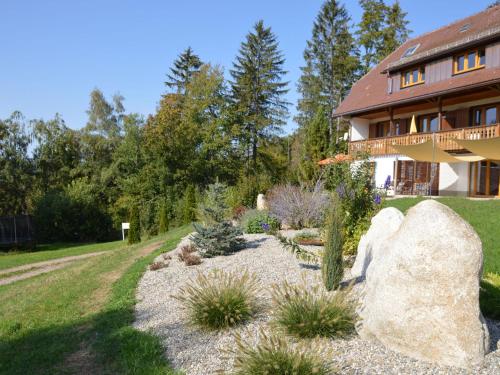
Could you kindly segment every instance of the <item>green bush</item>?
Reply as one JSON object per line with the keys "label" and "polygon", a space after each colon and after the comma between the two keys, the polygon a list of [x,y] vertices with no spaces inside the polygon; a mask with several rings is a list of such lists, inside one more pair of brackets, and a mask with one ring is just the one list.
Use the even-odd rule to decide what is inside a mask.
{"label": "green bush", "polygon": [[326,215],[325,228],[325,244],[322,261],[322,275],[325,288],[330,291],[338,288],[342,279],[344,270],[343,263],[343,245],[344,247],[343,236],[344,231],[338,199],[335,195],[331,206]]}
{"label": "green bush", "polygon": [[[280,225],[279,221],[275,218],[269,215],[268,211],[248,210],[243,215],[241,219],[241,225],[246,233],[262,233],[270,231],[275,231],[279,229]],[[268,230],[263,229],[268,225]]]}
{"label": "green bush", "polygon": [[347,298],[347,292],[328,293],[318,288],[308,290],[304,285],[291,285],[286,282],[284,284],[275,287],[272,292],[273,301],[275,306],[274,313],[275,322],[286,331],[286,333],[300,338],[325,337],[341,337],[353,332],[355,321],[355,315],[354,310]]}
{"label": "green bush", "polygon": [[194,185],[188,185],[184,194],[183,200],[182,215],[182,219],[184,224],[188,224],[196,220],[196,193]]}
{"label": "green bush", "polygon": [[252,275],[247,272],[240,273],[226,272],[219,270],[215,270],[207,275],[199,273],[196,279],[189,282],[189,284],[181,288],[179,293],[176,297],[183,305],[187,310],[190,322],[199,328],[213,330],[218,330],[243,323],[248,320],[257,312],[258,306],[256,295],[258,287],[257,279]]}
{"label": "green bush", "polygon": [[286,374],[303,375],[310,375],[314,374],[321,375],[334,374],[335,372],[330,363],[322,359],[320,354],[311,350],[303,345],[293,347],[280,337],[271,337],[262,332],[260,334],[260,342],[256,345],[252,342],[246,342],[242,340],[240,335],[236,334],[236,349],[229,350],[235,354],[234,371],[237,375],[261,374],[278,375]]}
{"label": "green bush", "polygon": [[240,228],[232,226],[232,224],[228,222],[221,222],[208,227],[205,227],[198,224],[193,224],[196,231],[196,233],[191,236],[192,243],[193,241],[201,256],[207,258],[222,255],[227,255],[235,252],[243,248],[245,241],[241,236],[243,234]]}
{"label": "green bush", "polygon": [[140,236],[141,230],[139,212],[138,208],[134,205],[131,209],[130,212],[130,216],[129,223],[130,225],[128,233],[128,243],[131,244],[139,243],[141,240]]}
{"label": "green bush", "polygon": [[169,206],[167,202],[164,202],[161,206],[160,210],[159,211],[159,227],[158,231],[160,235],[161,234],[165,233],[169,230],[170,222],[170,217]]}
{"label": "green bush", "polygon": [[355,225],[354,230],[350,233],[344,229],[344,236],[343,255],[356,255],[358,245],[362,235],[364,235],[368,230],[370,226],[371,215],[368,215],[367,217],[361,220]]}

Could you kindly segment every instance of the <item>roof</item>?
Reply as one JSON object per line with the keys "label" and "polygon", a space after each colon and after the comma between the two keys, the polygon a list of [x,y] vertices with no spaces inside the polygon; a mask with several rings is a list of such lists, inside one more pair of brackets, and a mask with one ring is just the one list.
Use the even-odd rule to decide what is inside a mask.
{"label": "roof", "polygon": [[[496,68],[481,69],[430,84],[425,84],[411,87],[388,94],[388,85],[386,72],[400,69],[406,66],[433,59],[445,54],[450,54],[460,48],[500,37],[500,4],[483,11],[407,41],[359,80],[353,86],[350,93],[335,111],[334,116],[352,115],[406,102],[415,101],[447,92],[461,90],[490,83],[500,81],[500,69]],[[418,45],[418,47],[412,55],[405,58],[402,58],[408,49]],[[460,31],[465,25],[466,31]]]}

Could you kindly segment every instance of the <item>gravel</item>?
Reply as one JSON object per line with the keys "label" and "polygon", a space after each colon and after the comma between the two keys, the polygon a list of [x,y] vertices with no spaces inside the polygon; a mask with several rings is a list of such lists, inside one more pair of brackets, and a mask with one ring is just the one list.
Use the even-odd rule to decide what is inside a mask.
{"label": "gravel", "polygon": [[[165,349],[165,354],[174,368],[182,370],[189,375],[205,375],[232,369],[232,357],[227,353],[227,349],[234,347],[234,333],[239,332],[243,338],[252,341],[257,341],[259,329],[270,332],[269,321],[270,302],[269,287],[286,279],[290,283],[305,281],[310,284],[321,282],[319,268],[306,265],[297,260],[294,256],[283,250],[278,241],[271,236],[262,234],[244,235],[248,242],[247,248],[230,256],[203,259],[202,265],[188,267],[179,261],[174,252],[167,268],[154,271],[147,271],[141,280],[137,291],[136,320],[134,326],[140,330],[149,331],[161,338]],[[256,274],[262,286],[259,297],[267,308],[253,320],[244,326],[216,333],[199,331],[187,324],[186,314],[179,302],[171,297],[184,285],[199,272],[207,272],[215,268],[227,270],[247,270]],[[342,374],[486,374],[500,374],[500,351],[497,346],[500,339],[500,322],[488,321],[494,351],[486,356],[484,363],[479,367],[467,371],[460,369],[438,366],[410,358],[387,349],[378,343],[365,341],[355,334],[345,339],[326,340],[333,353],[333,358],[329,358]],[[186,237],[177,248],[188,242]],[[161,256],[156,260],[162,260]]]}

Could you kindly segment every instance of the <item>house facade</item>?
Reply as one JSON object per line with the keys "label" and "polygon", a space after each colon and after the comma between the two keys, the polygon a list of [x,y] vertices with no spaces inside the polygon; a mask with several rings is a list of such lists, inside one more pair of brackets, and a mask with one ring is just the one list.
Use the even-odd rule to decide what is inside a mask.
{"label": "house facade", "polygon": [[495,6],[484,11],[407,41],[357,82],[353,86],[349,94],[335,111],[334,116],[346,118],[350,121],[349,154],[367,153],[374,164],[374,178],[377,186],[382,186],[389,176],[397,195],[453,195],[486,197],[499,196],[500,174],[500,66],[500,6]]}

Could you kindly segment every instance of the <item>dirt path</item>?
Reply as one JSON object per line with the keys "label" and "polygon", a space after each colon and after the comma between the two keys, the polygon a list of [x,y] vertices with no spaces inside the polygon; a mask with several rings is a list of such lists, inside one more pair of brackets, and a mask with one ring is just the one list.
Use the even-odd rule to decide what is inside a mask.
{"label": "dirt path", "polygon": [[[2,270],[0,272],[0,276],[13,273],[17,273],[14,275],[0,278],[0,286],[9,284],[18,281],[30,278],[42,274],[63,268],[76,261],[101,255],[110,252],[108,251],[100,251],[102,252],[97,252],[74,256],[70,256],[52,260],[33,263]],[[157,242],[141,248],[138,252],[136,256],[131,259],[134,260],[140,257],[147,255],[160,247],[164,242]],[[120,272],[116,272],[112,277],[119,277]]]}

